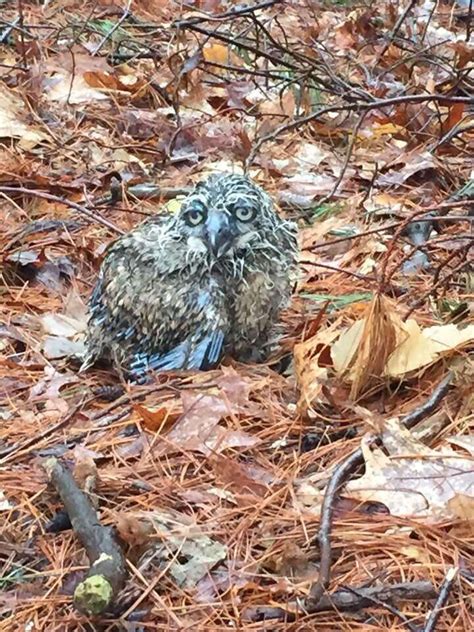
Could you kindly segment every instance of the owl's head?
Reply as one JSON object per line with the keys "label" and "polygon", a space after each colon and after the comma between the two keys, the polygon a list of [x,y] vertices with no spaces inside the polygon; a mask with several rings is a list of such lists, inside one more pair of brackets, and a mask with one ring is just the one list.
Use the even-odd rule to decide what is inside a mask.
{"label": "owl's head", "polygon": [[229,256],[248,247],[256,247],[269,228],[276,225],[280,220],[274,211],[272,202],[266,193],[245,176],[232,174],[215,174],[198,184],[182,205],[178,218],[180,234],[184,234],[191,248],[201,251],[207,250],[216,258]]}

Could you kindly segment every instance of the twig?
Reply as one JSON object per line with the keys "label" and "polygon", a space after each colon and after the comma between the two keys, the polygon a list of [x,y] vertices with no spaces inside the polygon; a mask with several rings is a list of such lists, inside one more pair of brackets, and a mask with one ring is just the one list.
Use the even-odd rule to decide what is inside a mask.
{"label": "twig", "polygon": [[83,407],[95,399],[95,395],[84,399],[79,403],[62,419],[55,424],[34,435],[21,443],[9,446],[0,451],[0,463],[3,464],[10,461],[20,453],[26,450],[32,446],[40,443],[44,439],[67,425]]}
{"label": "twig", "polygon": [[352,132],[352,136],[348,144],[345,160],[338,177],[335,183],[331,192],[318,201],[318,205],[321,205],[327,202],[333,198],[337,190],[343,179],[348,167],[354,146],[357,139],[357,135],[366,116],[368,112],[366,109],[360,116]]}
{"label": "twig", "polygon": [[63,204],[79,212],[87,217],[94,222],[100,223],[119,234],[124,234],[124,231],[108,220],[95,213],[91,210],[83,206],[58,196],[34,189],[20,187],[2,186],[0,188],[0,193],[18,193],[32,196]]}
{"label": "twig", "polygon": [[60,496],[71,522],[74,531],[85,549],[91,565],[85,579],[78,584],[74,593],[74,603],[77,609],[88,615],[98,615],[111,606],[116,596],[123,586],[126,578],[125,561],[121,548],[114,538],[111,527],[106,527],[100,524],[95,509],[87,496],[78,486],[69,470],[55,458],[49,458],[43,464],[43,468]]}
{"label": "twig", "polygon": [[[402,225],[406,225],[411,219],[408,220],[404,219],[390,224],[371,229],[352,235],[342,237],[317,244],[311,247],[310,252],[315,250],[347,241],[358,239],[362,237],[388,230],[396,229]],[[424,214],[429,211],[444,208],[452,208],[452,204],[458,206],[474,203],[471,201],[466,202],[460,202],[435,205],[422,209],[419,212]],[[448,221],[461,221],[474,222],[474,218],[467,216],[442,216],[441,218],[443,222]],[[432,222],[434,217],[428,217],[426,218],[417,218],[416,222]]]}
{"label": "twig", "polygon": [[474,0],[470,0],[468,10],[468,14],[466,28],[466,42],[469,42],[470,40],[472,25],[472,19],[474,4]]}
{"label": "twig", "polygon": [[431,147],[428,148],[427,151],[435,151],[442,145],[450,142],[457,136],[469,131],[474,128],[474,121],[468,124],[463,126],[463,124],[467,119],[469,117],[466,117],[458,123],[450,130],[439,140]]}
{"label": "twig", "polygon": [[228,18],[232,18],[255,13],[256,11],[271,7],[277,4],[281,4],[282,0],[266,0],[263,2],[255,4],[250,6],[246,5],[237,5],[225,13],[213,15],[204,15],[183,20],[179,20],[172,23],[172,27],[177,28],[185,28],[207,21],[221,22]]}
{"label": "twig", "polygon": [[25,39],[24,28],[24,23],[23,4],[22,0],[18,0],[19,25],[20,42],[21,46],[23,66],[25,71],[28,70],[28,67],[26,55]]}
{"label": "twig", "polygon": [[71,56],[71,69],[69,85],[68,92],[66,100],[66,104],[69,106],[75,79],[76,77],[76,59],[74,51],[72,47],[69,47],[69,53]]}
{"label": "twig", "polygon": [[364,463],[363,450],[359,448],[335,468],[327,485],[321,512],[321,518],[318,536],[318,540],[320,551],[320,565],[318,581],[313,584],[308,597],[306,601],[305,608],[310,612],[314,611],[330,582],[330,576],[332,557],[330,534],[332,523],[334,498],[342,485],[357,468]]}
{"label": "twig", "polygon": [[91,53],[93,57],[98,53],[108,40],[128,17],[130,13],[130,9],[132,0],[128,0],[127,5],[121,17],[105,35],[103,38]]}
{"label": "twig", "polygon": [[303,117],[295,119],[289,123],[281,125],[266,135],[260,138],[255,144],[246,161],[246,168],[248,168],[255,158],[257,153],[265,143],[275,139],[282,133],[291,131],[308,123],[315,121],[323,115],[329,113],[346,111],[345,112],[381,109],[385,107],[407,103],[421,103],[433,101],[438,102],[461,103],[472,103],[472,97],[455,97],[439,94],[428,94],[426,95],[404,95],[368,102],[359,102],[348,104],[337,105],[324,107]]}
{"label": "twig", "polygon": [[423,632],[434,632],[437,621],[448,598],[452,584],[458,572],[458,568],[452,566],[447,572],[435,604],[428,617],[428,619],[423,629]]}
{"label": "twig", "polygon": [[[406,321],[413,312],[419,307],[424,304],[427,298],[432,294],[434,290],[441,286],[445,283],[457,273],[462,271],[463,268],[472,266],[472,261],[466,260],[468,261],[463,261],[453,269],[441,279],[431,286],[429,290],[420,297],[410,308],[406,313],[402,319]],[[470,246],[471,248],[474,244],[474,241]]]}
{"label": "twig", "polygon": [[[344,587],[343,590],[347,590],[364,600],[368,600],[375,604],[380,606],[386,609],[393,614],[398,617],[411,632],[419,632],[418,626],[412,624],[402,612],[397,608],[393,606],[385,600],[382,600],[380,597],[369,593],[374,588],[362,589],[354,589],[350,587]],[[433,588],[431,585],[431,589],[433,592]]]}
{"label": "twig", "polygon": [[[335,468],[327,485],[321,512],[321,518],[318,536],[320,551],[320,574],[318,580],[311,588],[305,607],[307,611],[313,612],[330,583],[331,560],[332,556],[330,531],[331,531],[334,503],[336,496],[342,485],[353,472],[364,463],[364,456],[362,448],[359,448]],[[430,398],[419,407],[404,417],[401,422],[407,429],[411,429],[414,425],[430,414],[439,404],[448,391],[453,376],[450,371],[434,390]],[[373,436],[368,438],[369,444],[381,445],[381,438]]]}
{"label": "twig", "polygon": [[374,62],[373,67],[375,68],[378,64],[392,43],[396,36],[402,25],[409,13],[417,2],[417,0],[411,0],[407,7],[401,15],[397,21],[390,35],[388,40],[385,44],[380,52],[377,56]]}
{"label": "twig", "polygon": [[[6,22],[5,21],[6,27],[0,35],[0,44],[4,44],[5,43],[12,32],[19,23],[20,19],[20,17],[16,17],[14,21],[10,23]],[[17,66],[18,69],[24,70],[26,69],[21,66]],[[5,65],[5,67],[10,67],[12,66]]]}
{"label": "twig", "polygon": [[[355,612],[368,607],[374,602],[379,603],[383,602],[384,607],[388,607],[386,602],[393,601],[407,601],[430,600],[436,598],[436,592],[431,582],[427,581],[416,581],[389,585],[384,584],[380,586],[362,587],[356,589],[342,588],[329,595],[324,595],[319,602],[311,611],[311,613],[336,610],[340,612],[345,611]],[[300,609],[297,603],[289,603],[287,609],[261,606],[247,609],[244,614],[245,619],[258,620],[278,619],[289,621],[293,620]]]}

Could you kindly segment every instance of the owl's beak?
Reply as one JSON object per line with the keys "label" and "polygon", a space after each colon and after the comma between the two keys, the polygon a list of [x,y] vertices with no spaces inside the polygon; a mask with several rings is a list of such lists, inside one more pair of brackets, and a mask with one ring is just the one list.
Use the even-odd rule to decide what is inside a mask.
{"label": "owl's beak", "polygon": [[230,224],[228,216],[223,212],[210,212],[206,224],[206,228],[207,240],[211,250],[215,257],[219,257],[226,253],[231,247],[234,237]]}

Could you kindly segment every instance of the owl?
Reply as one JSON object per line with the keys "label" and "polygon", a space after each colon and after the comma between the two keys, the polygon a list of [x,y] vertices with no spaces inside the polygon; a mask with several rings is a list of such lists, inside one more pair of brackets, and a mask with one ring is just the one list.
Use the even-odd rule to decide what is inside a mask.
{"label": "owl", "polygon": [[265,360],[277,340],[281,310],[288,304],[296,277],[298,253],[296,223],[279,218],[269,196],[246,176],[232,174],[214,174],[197,185],[184,202],[176,215],[148,220],[120,238],[108,249],[89,303],[89,319],[83,370],[100,359],[110,362],[129,376],[138,377],[151,370],[206,369],[215,367],[224,355],[245,362],[260,362]]}

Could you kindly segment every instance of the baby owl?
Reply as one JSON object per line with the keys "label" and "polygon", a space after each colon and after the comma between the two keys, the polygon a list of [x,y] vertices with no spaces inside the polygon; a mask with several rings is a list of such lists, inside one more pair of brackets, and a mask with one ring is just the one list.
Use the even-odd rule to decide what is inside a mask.
{"label": "baby owl", "polygon": [[216,366],[225,354],[242,361],[264,361],[276,339],[280,310],[288,304],[297,269],[297,232],[295,223],[281,219],[276,213],[268,195],[248,178],[240,175],[215,174],[197,185],[175,216],[154,218],[145,222],[116,241],[108,250],[89,304],[90,317],[86,339],[86,356],[82,370],[101,358],[110,361],[132,376],[139,376],[150,370],[207,369]]}

